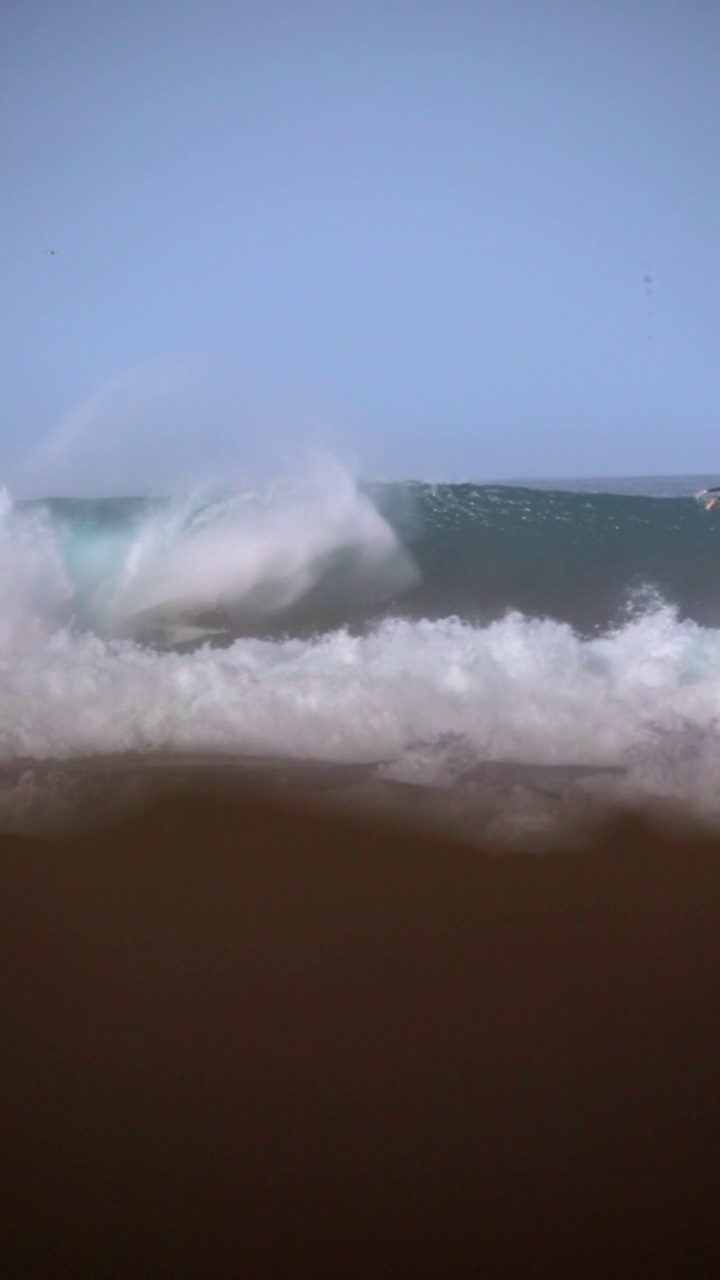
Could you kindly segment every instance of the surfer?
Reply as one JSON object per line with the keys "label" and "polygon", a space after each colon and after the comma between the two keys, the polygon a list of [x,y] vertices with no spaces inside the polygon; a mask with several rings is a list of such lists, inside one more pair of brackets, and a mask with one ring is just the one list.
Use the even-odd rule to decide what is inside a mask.
{"label": "surfer", "polygon": [[714,509],[720,508],[720,496],[708,496],[711,495],[720,495],[720,486],[701,491],[698,495],[698,499],[709,499],[703,503],[707,512]]}

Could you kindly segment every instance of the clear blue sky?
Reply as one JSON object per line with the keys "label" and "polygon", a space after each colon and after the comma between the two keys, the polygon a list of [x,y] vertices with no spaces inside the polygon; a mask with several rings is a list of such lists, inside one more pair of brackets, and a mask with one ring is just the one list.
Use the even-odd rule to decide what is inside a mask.
{"label": "clear blue sky", "polygon": [[234,468],[238,473],[310,445],[325,445],[369,475],[449,479],[720,470],[720,6],[707,0],[468,0],[288,1],[8,0],[0,8],[0,306],[2,310],[0,475],[15,488],[135,490]]}

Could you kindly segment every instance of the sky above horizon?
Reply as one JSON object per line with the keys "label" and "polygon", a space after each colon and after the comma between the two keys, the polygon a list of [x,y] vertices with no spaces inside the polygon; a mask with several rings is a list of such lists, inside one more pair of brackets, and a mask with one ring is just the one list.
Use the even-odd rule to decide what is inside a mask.
{"label": "sky above horizon", "polygon": [[717,124],[720,119],[720,8],[707,2],[502,0],[376,0],[360,3],[125,0],[122,4],[7,2],[0,7],[1,308],[2,312],[0,478],[16,494],[137,492],[267,472],[324,449],[366,477],[444,479],[703,473],[720,469],[716,424],[720,388],[720,238]]}

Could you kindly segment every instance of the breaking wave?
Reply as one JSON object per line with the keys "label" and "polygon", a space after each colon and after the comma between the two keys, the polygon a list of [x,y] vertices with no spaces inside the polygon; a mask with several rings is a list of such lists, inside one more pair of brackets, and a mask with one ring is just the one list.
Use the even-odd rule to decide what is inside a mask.
{"label": "breaking wave", "polygon": [[[634,793],[674,796],[707,811],[720,811],[716,782],[720,757],[720,630],[683,614],[653,585],[626,591],[625,606],[605,628],[586,634],[565,619],[511,607],[484,621],[478,573],[500,572],[498,561],[478,567],[470,599],[450,609],[455,582],[469,579],[445,544],[446,572],[431,576],[441,537],[431,545],[414,508],[394,493],[395,519],[388,517],[388,493],[370,496],[339,471],[300,485],[162,501],[50,502],[14,505],[6,494],[0,502],[0,758],[48,760],[127,752],[219,752],[377,765],[389,778],[448,785],[484,760],[617,767]],[[514,565],[517,582],[528,571]]]}

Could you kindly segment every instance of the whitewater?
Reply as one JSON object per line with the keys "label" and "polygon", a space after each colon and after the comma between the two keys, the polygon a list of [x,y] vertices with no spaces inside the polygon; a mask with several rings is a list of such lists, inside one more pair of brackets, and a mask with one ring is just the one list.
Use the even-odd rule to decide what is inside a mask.
{"label": "whitewater", "polygon": [[[486,763],[607,770],[603,794],[676,801],[713,820],[720,818],[720,584],[717,573],[720,527],[691,499],[694,482],[644,483],[644,492],[463,485],[359,485],[339,467],[291,484],[208,492],[178,498],[15,501],[5,492],[0,502],[0,761],[23,763],[24,787],[34,764],[157,752],[370,765],[380,778],[452,790]],[[15,777],[4,797],[11,807]]]}

